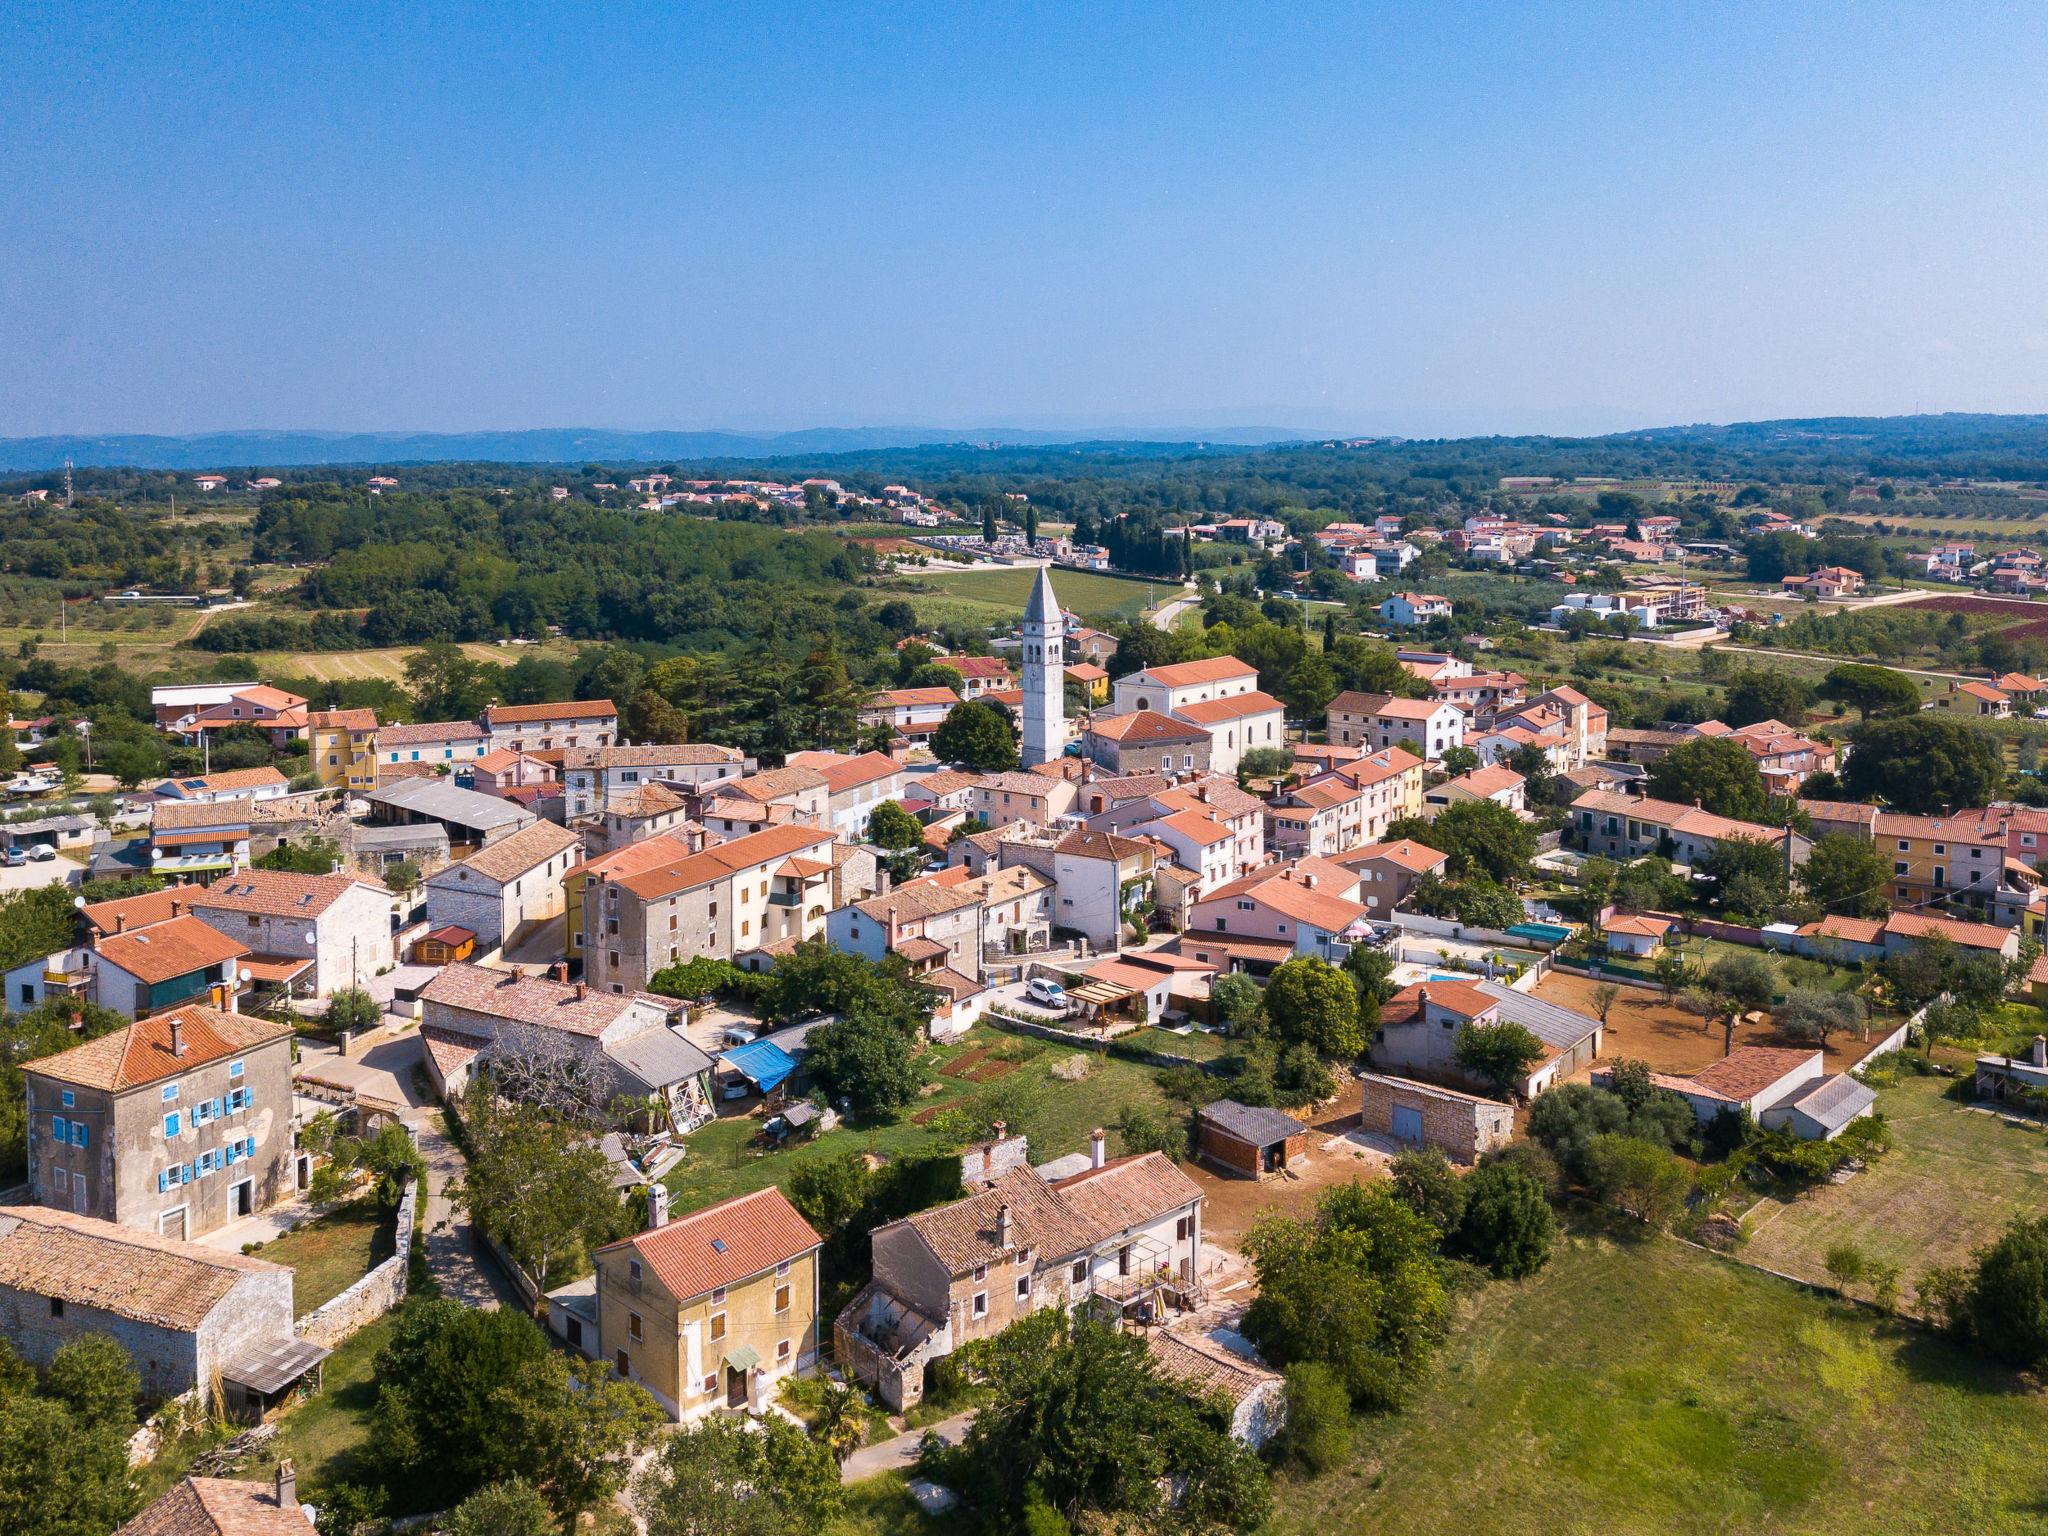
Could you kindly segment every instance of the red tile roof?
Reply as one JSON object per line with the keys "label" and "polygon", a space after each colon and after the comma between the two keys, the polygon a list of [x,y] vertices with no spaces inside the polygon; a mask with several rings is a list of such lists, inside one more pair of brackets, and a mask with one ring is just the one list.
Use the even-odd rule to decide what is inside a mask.
{"label": "red tile roof", "polygon": [[[291,1028],[258,1017],[225,1012],[193,1003],[139,1021],[62,1052],[22,1064],[25,1069],[53,1079],[112,1092],[179,1076],[200,1065],[238,1054],[292,1034]],[[184,1054],[172,1054],[172,1022],[178,1023]]]}
{"label": "red tile roof", "polygon": [[631,1249],[677,1301],[685,1301],[760,1274],[818,1248],[822,1240],[777,1188],[771,1187],[678,1217],[664,1226],[598,1250],[600,1256]]}

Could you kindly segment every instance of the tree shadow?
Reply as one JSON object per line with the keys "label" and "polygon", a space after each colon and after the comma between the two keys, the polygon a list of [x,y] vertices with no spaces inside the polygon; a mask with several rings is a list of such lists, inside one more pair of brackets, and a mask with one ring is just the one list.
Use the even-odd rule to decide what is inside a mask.
{"label": "tree shadow", "polygon": [[2010,1367],[1977,1353],[1954,1337],[1904,1319],[1893,1319],[1882,1325],[1886,1336],[1897,1339],[1900,1345],[1895,1357],[1901,1369],[1918,1382],[1963,1390],[1979,1396],[2031,1396],[2039,1393],[2046,1384],[2039,1376]]}

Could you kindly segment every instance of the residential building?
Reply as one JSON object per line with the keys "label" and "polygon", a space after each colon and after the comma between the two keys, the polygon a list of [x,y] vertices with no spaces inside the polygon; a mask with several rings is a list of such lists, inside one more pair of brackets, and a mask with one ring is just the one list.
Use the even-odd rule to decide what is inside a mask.
{"label": "residential building", "polygon": [[192,913],[254,953],[242,965],[266,981],[297,986],[319,997],[341,988],[357,986],[395,963],[390,890],[345,873],[317,876],[250,868],[191,892]]}
{"label": "residential building", "polygon": [[1804,863],[1812,844],[1809,839],[1788,828],[1773,828],[1714,815],[1700,808],[1612,791],[1594,790],[1578,796],[1570,807],[1579,845],[1584,851],[1626,861],[1657,852],[1689,866],[1706,858],[1721,842],[1736,839],[1766,842],[1784,852],[1792,867]]}
{"label": "residential building", "polygon": [[1501,764],[1497,763],[1467,772],[1425,790],[1423,816],[1431,820],[1451,805],[1471,801],[1489,801],[1516,812],[1526,810],[1526,782],[1521,775]]}
{"label": "residential building", "polygon": [[650,838],[687,829],[695,825],[688,820],[689,801],[682,790],[661,782],[649,782],[635,790],[612,797],[601,819],[601,835],[604,848],[610,852]]}
{"label": "residential building", "polygon": [[1145,710],[1094,719],[1080,737],[1083,757],[1116,775],[1208,771],[1212,759],[1210,730],[1157,711]]}
{"label": "residential building", "polygon": [[886,753],[874,752],[850,755],[829,752],[807,751],[789,755],[787,767],[818,772],[825,780],[828,823],[843,842],[864,841],[869,817],[883,802],[901,802],[906,782],[903,764]]}
{"label": "residential building", "polygon": [[1458,707],[1440,699],[1411,699],[1387,696],[1375,706],[1371,717],[1366,721],[1357,744],[1381,751],[1411,742],[1425,761],[1440,761],[1446,752],[1465,743],[1465,715]]}
{"label": "residential building", "polygon": [[508,836],[499,838],[428,877],[425,883],[426,919],[434,925],[453,924],[470,929],[486,952],[518,942],[536,927],[560,917],[564,910],[563,877],[583,856],[583,846],[576,834],[551,822],[536,822]]}
{"label": "residential building", "polygon": [[[87,1337],[109,1337],[122,1346],[150,1400],[168,1400],[220,1380],[238,1417],[247,1399],[239,1380],[255,1357],[285,1344],[305,1362],[292,1379],[322,1360],[326,1352],[294,1338],[293,1270],[269,1261],[38,1205],[0,1207],[0,1334],[26,1363],[45,1367],[65,1344]],[[311,1531],[303,1521],[295,1536]]]}
{"label": "residential building", "polygon": [[671,830],[571,865],[564,879],[565,923],[568,959],[573,966],[582,962],[585,927],[584,894],[590,882],[651,870],[701,851],[706,842],[701,829],[687,822]]}
{"label": "residential building", "polygon": [[554,785],[560,781],[560,772],[556,764],[510,748],[498,748],[486,753],[468,766],[467,773],[470,788],[473,792],[499,798],[507,798],[510,791]]}
{"label": "residential building", "polygon": [[230,799],[260,801],[282,798],[289,791],[289,782],[277,768],[266,765],[248,769],[232,770],[161,781],[153,787],[152,793],[166,799],[195,802],[206,802]]}
{"label": "residential building", "polygon": [[932,736],[961,698],[950,687],[922,687],[887,690],[875,694],[860,712],[859,719],[864,726],[886,726],[898,737],[915,746],[928,746]]}
{"label": "residential building", "polygon": [[770,1411],[781,1379],[815,1370],[820,1346],[820,1237],[773,1187],[703,1208],[596,1251],[592,1328],[573,1315],[569,1342],[644,1387],[675,1420],[690,1421],[716,1410]]}
{"label": "residential building", "polygon": [[1610,954],[1641,958],[1652,957],[1660,951],[1673,924],[1669,919],[1645,914],[1616,914],[1607,918],[1601,925],[1605,948]]}
{"label": "residential building", "polygon": [[612,746],[618,739],[618,713],[611,699],[528,705],[493,705],[486,710],[481,721],[491,747],[520,751],[541,750],[591,749]]}
{"label": "residential building", "polygon": [[738,749],[710,743],[568,748],[562,755],[560,774],[564,789],[565,813],[572,822],[603,814],[614,795],[633,792],[651,781],[699,791],[722,781],[743,776],[748,762]]}
{"label": "residential building", "polygon": [[1409,838],[1392,842],[1366,845],[1341,855],[1334,861],[1357,874],[1359,884],[1356,897],[1373,919],[1384,920],[1402,905],[1417,884],[1426,877],[1443,875],[1447,866],[1447,855]]}
{"label": "residential building", "polygon": [[1819,568],[1805,575],[1792,575],[1781,578],[1781,585],[1787,594],[1812,599],[1837,599],[1858,594],[1864,586],[1864,578],[1861,573],[1846,567],[1830,566]]}
{"label": "residential building", "polygon": [[1216,773],[1234,773],[1245,755],[1254,750],[1285,747],[1285,712],[1281,701],[1254,689],[1207,700],[1180,704],[1171,711],[1175,717],[1205,730],[1209,737],[1209,768]]}
{"label": "residential building", "polygon": [[289,1025],[191,1003],[144,1019],[67,1050],[25,1063],[28,1182],[37,1203],[174,1238],[197,1237],[286,1199],[296,1187],[292,1097],[292,1030]]}
{"label": "residential building", "polygon": [[922,1399],[927,1367],[972,1341],[993,1337],[1011,1323],[1046,1306],[1076,1307],[1095,1299],[1117,1311],[1139,1306],[1156,1316],[1165,1301],[1191,1299],[1201,1278],[1201,1190],[1160,1152],[1107,1160],[1102,1131],[1095,1131],[1089,1167],[1050,1181],[1024,1163],[1024,1138],[1000,1135],[993,1145],[969,1151],[968,1160],[981,1160],[990,1177],[966,1179],[967,1197],[878,1227],[872,1233],[873,1279],[840,1314],[835,1325],[836,1352],[842,1368],[896,1409],[910,1408]]}
{"label": "residential building", "polygon": [[1142,832],[1160,841],[1171,853],[1174,863],[1195,877],[1188,893],[1191,900],[1224,884],[1234,875],[1233,838],[1230,828],[1205,813],[1189,809],[1162,815],[1144,824]]}
{"label": "residential building", "polygon": [[160,799],[150,805],[150,872],[169,878],[208,878],[249,865],[252,828],[252,798],[245,796],[191,801]]}
{"label": "residential building", "polygon": [[378,785],[387,785],[412,773],[450,768],[482,758],[492,747],[487,732],[475,721],[452,721],[381,726],[374,739]]}
{"label": "residential building", "polygon": [[1019,820],[1042,826],[1054,824],[1073,809],[1077,796],[1077,785],[1066,779],[1034,772],[1007,771],[982,777],[972,793],[971,810],[992,826]]}
{"label": "residential building", "polygon": [[1512,1086],[1519,1097],[1529,1100],[1599,1058],[1604,1031],[1597,1020],[1496,982],[1432,981],[1408,985],[1382,1006],[1380,1026],[1369,1053],[1375,1069],[1422,1074],[1431,1079],[1456,1081],[1465,1077],[1455,1062],[1456,1035],[1466,1026],[1513,1022],[1531,1031],[1546,1048],[1545,1058],[1531,1066]]}
{"label": "residential building", "polygon": [[809,768],[788,766],[719,782],[709,789],[700,818],[711,838],[739,837],[780,823],[829,828],[831,791],[824,774]]}
{"label": "residential building", "polygon": [[380,727],[375,711],[367,708],[313,711],[307,717],[312,768],[323,788],[340,786],[349,791],[364,791],[374,788],[377,780],[376,740]]}
{"label": "residential building", "polygon": [[1293,955],[1311,955],[1333,963],[1339,963],[1350,945],[1349,930],[1366,916],[1366,908],[1355,898],[1360,884],[1357,873],[1326,859],[1304,858],[1292,864],[1267,867],[1214,890],[1191,905],[1187,934],[1218,934],[1286,942]]}
{"label": "residential building", "polygon": [[1222,656],[1143,669],[1115,681],[1113,688],[1115,711],[1121,715],[1146,710],[1178,715],[1187,707],[1254,693],[1258,687],[1257,670],[1233,656]]}
{"label": "residential building", "polygon": [[[1056,882],[1029,866],[1019,865],[988,872],[961,882],[956,888],[979,899],[981,914],[981,952],[987,961],[998,964],[1006,958],[1041,952],[1049,948],[1056,896]],[[899,950],[916,968],[935,966],[942,958],[933,940],[917,939]]]}
{"label": "residential building", "polygon": [[[1702,1124],[1724,1113],[1745,1113],[1768,1129],[1787,1129],[1805,1139],[1831,1140],[1854,1120],[1874,1109],[1875,1093],[1851,1077],[1827,1075],[1821,1050],[1740,1046],[1719,1060],[1685,1077],[1653,1072],[1652,1084],[1684,1098]],[[1597,1086],[1609,1079],[1606,1071],[1591,1074]]]}
{"label": "residential building", "polygon": [[1365,792],[1335,775],[1323,780],[1304,783],[1275,795],[1265,814],[1268,845],[1279,858],[1294,858],[1305,854],[1333,858],[1363,844]]}
{"label": "residential building", "polygon": [[864,883],[852,863],[836,864],[833,833],[824,827],[784,825],[721,842],[708,842],[698,853],[674,852],[666,862],[640,869],[629,862],[587,882],[583,894],[583,951],[586,977],[614,993],[643,990],[657,971],[699,956],[739,961],[775,943],[816,938],[847,886],[873,888],[872,855],[860,854],[867,871]]}
{"label": "residential building", "polygon": [[825,936],[835,946],[878,962],[890,951],[927,959],[975,981],[982,977],[982,936],[985,924],[981,892],[970,884],[944,885],[929,877],[904,883],[891,891],[825,914]]}
{"label": "residential building", "polygon": [[1309,783],[1326,779],[1351,785],[1362,793],[1360,838],[1368,841],[1379,839],[1394,820],[1422,815],[1425,770],[1421,759],[1399,747],[1390,747],[1333,767],[1327,773],[1317,774]]}
{"label": "residential building", "polygon": [[1394,627],[1418,627],[1439,619],[1448,619],[1453,611],[1450,600],[1439,595],[1402,592],[1389,597],[1379,605],[1378,611],[1381,622]]}
{"label": "residential building", "polygon": [[1574,687],[1561,686],[1538,694],[1521,703],[1495,712],[1491,722],[1494,729],[1518,726],[1543,737],[1561,736],[1567,747],[1559,771],[1580,766],[1607,756],[1608,712]]}
{"label": "residential building", "polygon": [[1807,777],[1816,772],[1835,772],[1837,760],[1835,749],[1830,743],[1814,739],[1780,721],[1769,719],[1727,732],[1727,737],[1749,750],[1769,793],[1794,797]]}
{"label": "residential building", "polygon": [[119,1528],[113,1536],[303,1536],[314,1527],[315,1507],[298,1503],[295,1471],[289,1456],[281,1462],[271,1482],[192,1476],[185,1476],[128,1523]]}
{"label": "residential building", "polygon": [[1949,684],[1947,690],[1934,696],[1931,707],[1942,711],[1989,719],[2011,718],[2013,701],[2004,692],[1988,684],[1974,681]]}
{"label": "residential building", "polygon": [[86,959],[91,1000],[100,1006],[135,1018],[200,998],[224,1006],[242,990],[237,971],[252,952],[243,944],[188,913],[97,940]]}
{"label": "residential building", "polygon": [[266,685],[259,684],[234,688],[225,699],[184,709],[157,707],[158,728],[193,745],[208,736],[235,727],[249,727],[261,732],[273,747],[287,747],[306,737],[308,726],[307,699]]}
{"label": "residential building", "polygon": [[988,693],[1010,691],[1016,687],[1016,681],[1008,662],[996,657],[957,655],[945,655],[934,658],[937,664],[960,675],[959,697],[968,700],[979,700]]}
{"label": "residential building", "polygon": [[1087,707],[1094,708],[1107,704],[1110,697],[1110,681],[1108,672],[1102,667],[1087,662],[1071,662],[1066,664],[1065,675],[1068,682],[1079,685]]}
{"label": "residential building", "polygon": [[1900,906],[1913,907],[1939,901],[1981,910],[1996,906],[2006,875],[2005,864],[2010,836],[2007,813],[1978,809],[1951,816],[1918,816],[1881,810],[1873,819],[1871,836],[1876,851],[1888,861],[1893,879],[1886,897]]}
{"label": "residential building", "polygon": [[419,993],[423,1034],[428,1047],[429,1069],[444,1097],[460,1095],[473,1064],[503,1055],[575,1059],[596,1076],[609,1081],[612,1096],[662,1104],[668,1127],[685,1133],[713,1117],[712,1058],[688,1039],[677,1023],[683,1006],[675,1000],[642,992],[617,994],[566,981],[456,962],[441,969]]}

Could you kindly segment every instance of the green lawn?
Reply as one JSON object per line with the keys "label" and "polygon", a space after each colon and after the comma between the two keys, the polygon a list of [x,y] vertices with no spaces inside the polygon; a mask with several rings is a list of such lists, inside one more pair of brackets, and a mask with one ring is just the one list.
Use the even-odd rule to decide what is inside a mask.
{"label": "green lawn", "polygon": [[394,1232],[392,1222],[381,1218],[374,1201],[360,1198],[255,1249],[255,1257],[291,1267],[294,1272],[294,1312],[302,1317],[342,1292],[393,1252]]}
{"label": "green lawn", "polygon": [[[789,1150],[763,1151],[752,1144],[761,1122],[755,1117],[721,1119],[689,1136],[685,1161],[665,1177],[679,1213],[775,1184],[786,1188],[793,1171],[808,1160],[857,1150],[888,1159],[947,1145],[947,1110],[967,1109],[973,1117],[973,1134],[985,1134],[988,1121],[1000,1118],[1029,1137],[1031,1158],[1038,1161],[1087,1148],[1090,1129],[1111,1126],[1125,1104],[1155,1104],[1162,1098],[1153,1068],[1050,1042],[978,1027],[957,1043],[927,1051],[920,1059],[928,1082],[937,1088],[890,1123],[844,1127]],[[977,1049],[1014,1064],[1012,1070],[974,1082],[939,1069]],[[1089,1061],[1088,1075],[1075,1083],[1053,1077],[1054,1064],[1078,1056]],[[920,1123],[916,1117],[934,1109],[941,1111],[938,1124]]]}
{"label": "green lawn", "polygon": [[1957,1263],[1997,1235],[2013,1218],[2048,1210],[2048,1128],[2038,1123],[2016,1124],[1949,1097],[1950,1078],[1909,1076],[1879,1091],[1879,1107],[1893,1124],[1894,1149],[1844,1184],[1822,1186],[1786,1202],[1768,1198],[1752,1208],[1743,1221],[1748,1240],[1737,1252],[1747,1261],[1826,1284],[1825,1255],[1834,1245],[1851,1244],[1881,1262],[1900,1265],[1908,1306],[1918,1278],[1935,1265]]}
{"label": "green lawn", "polygon": [[1889,1323],[1664,1239],[1629,1246],[1583,1237],[1563,1245],[1545,1272],[1527,1283],[1491,1285],[1478,1294],[1417,1398],[1402,1414],[1363,1423],[1351,1464],[1314,1483],[1283,1482],[1277,1490],[1273,1536],[1398,1531],[1408,1536],[1503,1536],[1632,1533],[1678,1536],[1770,1531],[1778,1536],[1971,1532],[1973,1536],[2040,1531],[2048,1508],[2048,1480],[2038,1452],[2048,1428],[2048,1398],[1909,1325]]}
{"label": "green lawn", "polygon": [[[905,573],[887,583],[889,591],[901,591],[916,608],[921,622],[1015,623],[1038,575],[1035,567],[999,569]],[[1179,583],[1163,579],[1151,581],[1109,576],[1091,572],[1063,570],[1053,572],[1053,584],[1063,606],[1089,620],[1132,619],[1146,607],[1179,591]]]}

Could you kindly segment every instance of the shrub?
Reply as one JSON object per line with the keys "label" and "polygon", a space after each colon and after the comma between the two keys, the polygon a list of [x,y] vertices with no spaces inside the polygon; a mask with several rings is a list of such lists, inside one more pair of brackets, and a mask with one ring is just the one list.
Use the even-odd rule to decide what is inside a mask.
{"label": "shrub", "polygon": [[1344,1385],[1333,1370],[1319,1361],[1301,1361],[1289,1366],[1285,1373],[1284,1399],[1287,1417],[1277,1447],[1279,1454],[1313,1473],[1323,1473],[1342,1463],[1349,1451],[1351,1432],[1350,1399]]}
{"label": "shrub", "polygon": [[1391,1181],[1395,1196],[1434,1226],[1446,1238],[1456,1232],[1464,1214],[1467,1195],[1466,1183],[1441,1151],[1432,1147],[1404,1151],[1391,1164]]}
{"label": "shrub", "polygon": [[1584,1155],[1586,1183],[1594,1196],[1651,1227],[1662,1227],[1677,1211],[1691,1183],[1688,1174],[1667,1149],[1636,1137],[1607,1134],[1594,1137]]}
{"label": "shrub", "polygon": [[1464,1215],[1457,1234],[1459,1248],[1503,1278],[1521,1278],[1536,1272],[1547,1262],[1556,1222],[1540,1184],[1526,1172],[1508,1165],[1497,1163],[1480,1168],[1468,1177]]}

